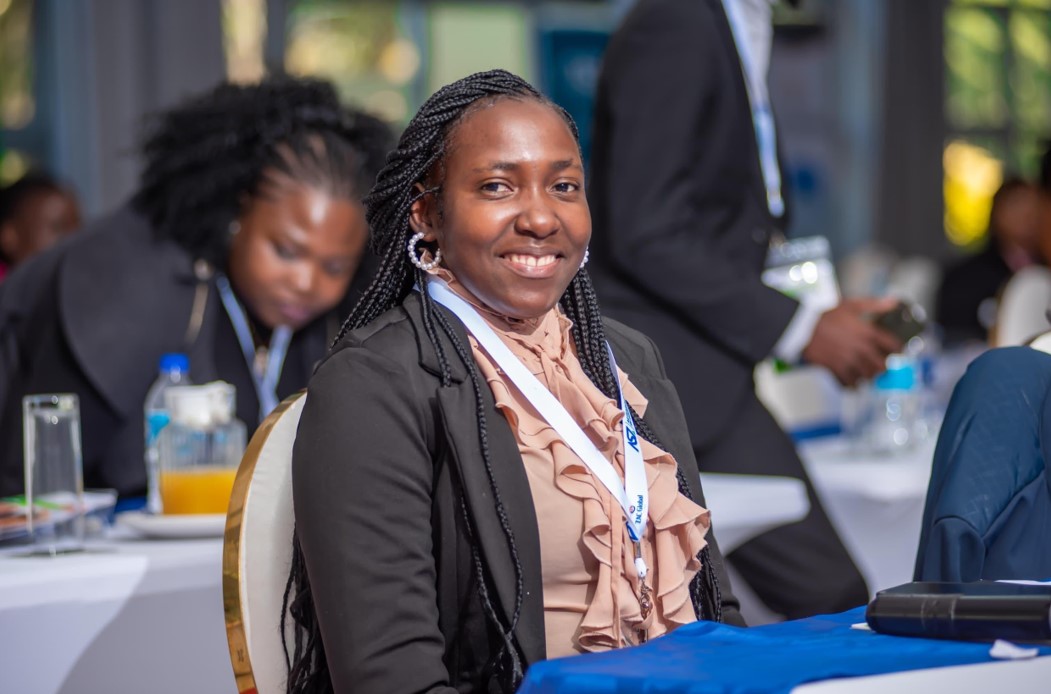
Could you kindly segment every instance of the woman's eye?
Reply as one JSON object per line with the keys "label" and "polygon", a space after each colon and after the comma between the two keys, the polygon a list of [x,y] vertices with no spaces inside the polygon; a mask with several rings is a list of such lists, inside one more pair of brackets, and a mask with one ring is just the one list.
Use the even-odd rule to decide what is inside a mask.
{"label": "woman's eye", "polygon": [[276,255],[280,258],[286,260],[293,260],[296,256],[296,252],[292,248],[278,244],[274,246]]}
{"label": "woman's eye", "polygon": [[341,277],[350,274],[350,265],[346,263],[328,263],[323,265],[323,270],[329,277]]}
{"label": "woman's eye", "polygon": [[484,192],[495,193],[507,192],[510,188],[506,183],[498,181],[485,182],[481,187]]}
{"label": "woman's eye", "polygon": [[574,192],[580,189],[580,187],[576,182],[563,181],[555,184],[554,189],[556,192],[563,193],[569,193]]}

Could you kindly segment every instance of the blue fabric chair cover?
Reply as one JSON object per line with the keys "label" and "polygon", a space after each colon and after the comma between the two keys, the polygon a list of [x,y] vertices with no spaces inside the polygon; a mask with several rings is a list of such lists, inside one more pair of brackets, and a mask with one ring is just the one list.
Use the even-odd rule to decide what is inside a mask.
{"label": "blue fabric chair cover", "polygon": [[972,581],[982,579],[1024,578],[1045,580],[1051,577],[1051,483],[1046,464],[1051,443],[1051,355],[1026,347],[1009,347],[988,351],[973,362],[955,389],[938,439],[926,502],[914,578],[926,581]]}

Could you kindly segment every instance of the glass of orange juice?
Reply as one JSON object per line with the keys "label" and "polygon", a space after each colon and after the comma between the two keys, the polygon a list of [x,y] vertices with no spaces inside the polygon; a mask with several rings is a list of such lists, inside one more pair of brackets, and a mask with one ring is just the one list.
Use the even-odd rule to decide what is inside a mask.
{"label": "glass of orange juice", "polygon": [[171,421],[161,432],[159,439],[160,465],[160,492],[164,514],[221,514],[226,513],[236,473],[245,445],[245,425],[233,416],[234,386],[218,382],[199,386],[175,386],[164,393]]}

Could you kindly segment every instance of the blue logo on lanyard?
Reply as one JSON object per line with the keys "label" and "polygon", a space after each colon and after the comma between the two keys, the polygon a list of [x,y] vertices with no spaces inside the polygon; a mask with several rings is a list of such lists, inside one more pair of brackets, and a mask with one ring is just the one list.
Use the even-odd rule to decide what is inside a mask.
{"label": "blue logo on lanyard", "polygon": [[626,414],[624,421],[626,439],[629,446],[633,449],[638,452],[639,450],[636,432],[630,417],[631,416]]}

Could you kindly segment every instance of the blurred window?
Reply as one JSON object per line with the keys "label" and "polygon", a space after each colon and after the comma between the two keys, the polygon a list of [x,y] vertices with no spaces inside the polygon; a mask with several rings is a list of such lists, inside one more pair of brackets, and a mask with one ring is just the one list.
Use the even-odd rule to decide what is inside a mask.
{"label": "blurred window", "polygon": [[428,43],[428,67],[427,88],[430,93],[444,85],[475,72],[496,68],[503,68],[531,82],[535,81],[532,68],[532,29],[531,16],[522,5],[514,3],[431,2],[427,7]]}
{"label": "blurred window", "polygon": [[251,83],[259,80],[266,74],[264,55],[265,44],[267,36],[267,9],[266,0],[222,0],[222,23],[224,50],[227,68],[227,76],[230,81],[241,83]]}
{"label": "blurred window", "polygon": [[992,197],[1007,171],[1035,179],[1039,168],[1039,159],[1051,129],[1051,0],[952,0],[946,10],[944,48],[946,64],[945,112],[948,134],[944,155],[945,228],[948,238],[956,245],[975,249],[983,243]]}
{"label": "blurred window", "polygon": [[412,3],[369,0],[350,3],[343,0],[292,0],[287,20],[285,67],[290,74],[328,78],[334,82],[344,99],[360,105],[395,123],[405,123],[410,115],[410,104],[420,69],[420,54],[411,32]]}
{"label": "blurred window", "polygon": [[24,150],[25,141],[29,139],[27,133],[36,115],[36,101],[33,87],[34,83],[32,30],[33,0],[0,0],[0,185],[5,185],[19,178],[28,168],[30,158]]}
{"label": "blurred window", "polygon": [[533,28],[528,3],[406,0],[289,0],[286,22],[285,67],[290,74],[318,76],[333,80],[343,97],[397,124],[405,124],[426,97],[440,86],[473,72],[500,66],[533,80]]}

